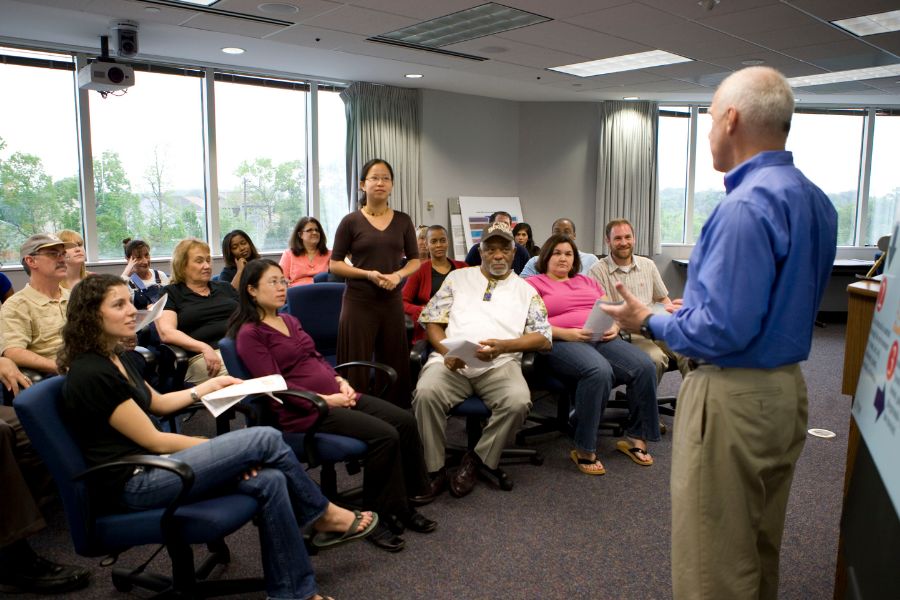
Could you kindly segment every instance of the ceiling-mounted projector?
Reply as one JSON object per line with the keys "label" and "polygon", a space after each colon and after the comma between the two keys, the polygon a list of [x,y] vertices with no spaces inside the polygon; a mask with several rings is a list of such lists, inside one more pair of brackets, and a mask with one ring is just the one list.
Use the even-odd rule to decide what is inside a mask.
{"label": "ceiling-mounted projector", "polygon": [[131,67],[110,61],[97,60],[80,69],[78,76],[79,88],[98,91],[106,93],[124,90],[134,85],[134,72]]}

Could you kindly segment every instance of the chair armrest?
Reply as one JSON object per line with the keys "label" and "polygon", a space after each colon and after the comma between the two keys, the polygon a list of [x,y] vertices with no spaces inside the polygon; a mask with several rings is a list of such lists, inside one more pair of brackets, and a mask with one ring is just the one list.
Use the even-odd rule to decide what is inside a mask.
{"label": "chair armrest", "polygon": [[[323,419],[328,415],[330,408],[326,402],[317,394],[309,391],[293,390],[286,390],[272,393],[276,398],[280,398],[284,396],[292,396],[302,398],[310,402],[316,410],[317,416],[311,427],[305,431],[304,444],[304,448],[307,458],[307,462],[311,469],[321,465],[316,449],[315,442],[315,436]],[[266,397],[262,395],[258,398],[262,399]],[[290,406],[286,402],[285,406]]]}
{"label": "chair armrest", "polygon": [[429,355],[433,350],[427,340],[423,339],[413,344],[410,350],[410,381],[414,386],[417,381],[420,373]]}
{"label": "chair armrest", "polygon": [[184,378],[186,374],[191,354],[182,347],[171,344],[161,343],[158,348],[160,352],[158,369],[161,391],[165,392],[172,391],[176,391],[184,388]]}
{"label": "chair armrest", "polygon": [[194,483],[194,473],[191,467],[185,462],[167,457],[152,455],[134,455],[92,467],[73,477],[75,481],[92,477],[114,467],[130,466],[163,469],[173,473],[180,479],[181,487],[177,495],[166,507],[160,519],[161,528],[166,544],[179,543],[179,533],[174,521],[174,511],[184,503]]}
{"label": "chair armrest", "polygon": [[532,351],[522,353],[521,366],[523,374],[526,378],[533,374],[535,367],[536,352]]}
{"label": "chair armrest", "polygon": [[141,355],[141,356],[145,361],[148,365],[154,365],[156,362],[156,355],[149,349],[143,346],[137,345],[134,347],[134,351]]}
{"label": "chair armrest", "polygon": [[388,377],[388,382],[375,395],[381,398],[389,388],[395,384],[398,378],[396,370],[386,364],[369,361],[351,361],[334,366],[336,371],[345,370],[354,367],[366,367],[380,371]]}

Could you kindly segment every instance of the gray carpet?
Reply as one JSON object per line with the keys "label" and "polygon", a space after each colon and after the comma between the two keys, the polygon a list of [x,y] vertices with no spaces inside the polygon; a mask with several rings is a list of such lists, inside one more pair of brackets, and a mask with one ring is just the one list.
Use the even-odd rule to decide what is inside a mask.
{"label": "gray carpet", "polygon": [[[438,531],[428,535],[406,533],[407,549],[391,555],[363,541],[325,552],[313,558],[321,591],[340,600],[358,599],[557,598],[671,598],[669,549],[670,515],[668,484],[672,434],[651,448],[656,464],[642,468],[614,450],[615,438],[601,437],[601,458],[608,471],[604,477],[588,477],[577,472],[567,456],[571,443],[559,435],[548,435],[532,443],[547,457],[543,466],[515,465],[506,468],[517,484],[512,492],[505,492],[481,482],[470,496],[460,500],[444,495],[420,511],[439,522]],[[850,400],[840,394],[845,325],[831,324],[815,331],[813,353],[804,367],[810,394],[810,426],[832,430],[838,435],[831,440],[809,437],[798,464],[789,506],[782,552],[781,599],[831,598],[833,585]],[[50,527],[31,539],[36,550],[56,560],[89,566],[95,574],[91,586],[82,592],[56,598],[147,598],[145,592],[119,593],[112,588],[108,570],[99,566],[99,560],[78,558],[72,551],[61,509],[58,505],[47,514]],[[234,560],[218,577],[260,576],[256,530],[249,525],[228,539]],[[119,565],[136,565],[151,554],[148,548],[136,548],[119,558]],[[677,372],[666,374],[660,393],[675,393],[681,380]],[[168,559],[157,557],[152,570],[168,572]],[[551,412],[554,407],[541,400],[535,410]],[[341,486],[360,482],[360,478],[342,477]]]}

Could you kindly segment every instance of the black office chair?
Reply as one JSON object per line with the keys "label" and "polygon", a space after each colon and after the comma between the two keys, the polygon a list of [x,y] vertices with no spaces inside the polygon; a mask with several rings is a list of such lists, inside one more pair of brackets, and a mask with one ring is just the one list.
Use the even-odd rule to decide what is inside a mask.
{"label": "black office chair", "polygon": [[[206,580],[215,566],[230,563],[230,553],[223,539],[249,522],[260,509],[255,498],[241,494],[230,494],[186,504],[185,498],[194,481],[193,470],[183,462],[162,456],[136,455],[88,469],[79,447],[67,429],[58,407],[65,378],[58,376],[44,380],[21,392],[15,401],[16,411],[32,445],[49,469],[59,489],[76,553],[86,557],[115,556],[134,546],[150,544],[165,545],[172,562],[172,577],[144,572],[147,562],[132,570],[116,568],[112,569],[112,581],[117,590],[128,593],[135,585],[167,596],[197,598],[249,593],[265,589],[264,579]],[[181,481],[181,493],[165,508],[133,512],[102,514],[93,503],[85,480],[102,476],[110,468],[124,465],[165,469],[176,474]],[[207,544],[210,554],[195,571],[191,544]]]}
{"label": "black office chair", "polygon": [[[449,416],[463,417],[466,421],[466,432],[467,442],[466,447],[447,445],[446,452],[454,461],[460,459],[466,452],[474,449],[481,437],[484,422],[491,416],[491,410],[478,396],[472,395],[449,410]],[[537,450],[526,448],[505,448],[502,453],[501,464],[517,463],[526,461],[533,465],[543,465],[544,458]],[[421,340],[412,347],[410,355],[411,369],[411,378],[414,384],[432,349],[426,340]],[[502,490],[508,491],[513,489],[513,483],[510,477],[500,468],[492,470],[483,466],[480,475],[490,475]],[[523,353],[522,364],[523,373],[527,374],[534,366],[534,352]]]}

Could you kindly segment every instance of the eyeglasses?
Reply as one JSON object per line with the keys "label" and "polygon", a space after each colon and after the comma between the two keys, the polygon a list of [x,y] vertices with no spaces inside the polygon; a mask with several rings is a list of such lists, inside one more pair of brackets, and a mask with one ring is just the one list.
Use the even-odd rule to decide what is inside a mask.
{"label": "eyeglasses", "polygon": [[286,287],[289,285],[289,281],[284,278],[278,279],[271,279],[264,282],[270,287],[275,288],[280,287]]}
{"label": "eyeglasses", "polygon": [[306,229],[302,230],[302,233],[318,233],[320,232],[319,228],[309,228],[311,229]]}
{"label": "eyeglasses", "polygon": [[65,258],[67,254],[65,250],[57,251],[34,252],[29,255],[32,256],[45,256],[50,258],[55,259]]}
{"label": "eyeglasses", "polygon": [[384,182],[391,182],[393,177],[387,176],[382,177],[378,176],[373,176],[371,177],[366,177],[366,181],[373,182],[371,183]]}

